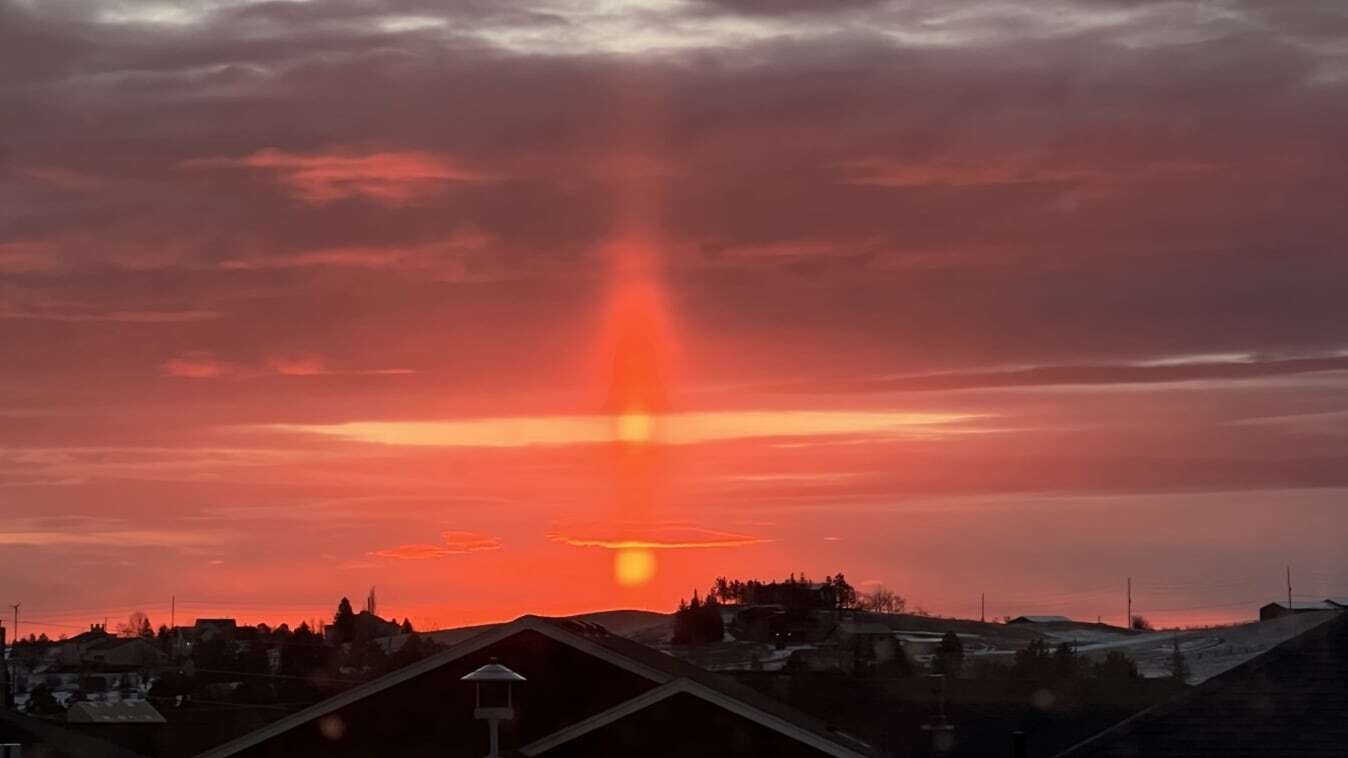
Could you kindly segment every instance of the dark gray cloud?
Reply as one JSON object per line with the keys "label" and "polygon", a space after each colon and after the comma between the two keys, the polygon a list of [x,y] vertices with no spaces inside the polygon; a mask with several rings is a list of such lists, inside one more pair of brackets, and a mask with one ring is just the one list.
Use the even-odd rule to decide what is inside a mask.
{"label": "dark gray cloud", "polygon": [[818,382],[802,385],[785,385],[780,389],[798,392],[851,393],[944,391],[994,388],[1150,384],[1203,381],[1233,381],[1317,373],[1348,371],[1348,355],[1274,360],[1226,360],[1200,357],[1192,362],[1151,364],[1048,366],[994,371],[932,374],[846,382]]}
{"label": "dark gray cloud", "polygon": [[[996,363],[1056,363],[1214,350],[1314,352],[1341,348],[1345,273],[1341,198],[1348,112],[1341,53],[1325,42],[1343,15],[1333,4],[1267,7],[1235,2],[1208,17],[1186,4],[966,4],[937,11],[904,4],[845,4],[869,22],[766,20],[762,37],[748,41],[702,9],[667,10],[671,24],[653,31],[639,13],[618,21],[566,9],[544,15],[526,3],[437,5],[419,2],[257,3],[218,8],[176,23],[107,22],[96,4],[33,4],[3,3],[0,103],[21,117],[7,124],[0,178],[0,231],[26,263],[6,269],[26,308],[65,302],[65,312],[208,310],[229,315],[262,297],[272,318],[363,281],[360,299],[376,312],[406,301],[408,281],[426,277],[429,263],[399,251],[434,251],[434,279],[464,290],[492,281],[524,298],[602,275],[596,254],[639,190],[659,194],[654,220],[667,231],[670,275],[691,324],[751,336],[774,326],[817,335],[800,349],[826,351],[839,339],[853,345],[865,374]],[[191,170],[194,160],[242,160],[269,148],[302,159],[400,152],[435,156],[493,181],[429,183],[403,203],[357,193],[314,205],[266,170]],[[626,52],[585,32],[606,22],[650,38],[648,53]],[[375,270],[285,262],[353,260],[351,251],[413,262]],[[482,240],[473,250],[443,251],[465,237]],[[1019,33],[995,32],[1012,15]],[[238,266],[270,255],[279,264]]]}

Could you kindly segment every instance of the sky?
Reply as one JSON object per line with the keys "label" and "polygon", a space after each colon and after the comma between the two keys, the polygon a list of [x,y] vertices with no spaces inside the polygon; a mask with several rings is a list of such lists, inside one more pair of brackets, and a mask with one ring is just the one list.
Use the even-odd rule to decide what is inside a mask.
{"label": "sky", "polygon": [[339,597],[377,589],[380,613],[430,628],[610,608],[668,609],[715,578],[845,574],[862,591],[884,584],[929,613],[977,617],[1047,613],[1122,623],[1131,576],[1135,610],[1166,625],[1252,618],[1259,604],[1285,596],[1288,565],[1297,597],[1348,595],[1348,215],[1348,9],[1340,2],[756,0],[309,0],[0,0],[0,604],[22,603],[19,633],[67,634],[141,610],[158,623],[221,615],[273,622],[329,617]]}

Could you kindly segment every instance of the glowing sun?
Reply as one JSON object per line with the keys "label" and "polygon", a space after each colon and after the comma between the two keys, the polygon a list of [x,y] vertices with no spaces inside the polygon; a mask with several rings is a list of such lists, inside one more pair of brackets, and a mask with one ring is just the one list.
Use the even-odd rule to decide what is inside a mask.
{"label": "glowing sun", "polygon": [[647,582],[654,576],[656,569],[656,560],[654,552],[648,549],[638,548],[624,548],[617,551],[614,558],[614,576],[619,584],[626,587],[632,587],[641,585]]}

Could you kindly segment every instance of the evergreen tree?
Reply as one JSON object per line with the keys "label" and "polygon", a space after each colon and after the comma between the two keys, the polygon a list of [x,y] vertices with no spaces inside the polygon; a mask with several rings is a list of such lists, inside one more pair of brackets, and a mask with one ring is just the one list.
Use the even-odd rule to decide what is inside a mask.
{"label": "evergreen tree", "polygon": [[964,652],[962,643],[956,634],[952,631],[947,631],[942,638],[932,661],[932,668],[935,673],[943,674],[948,677],[957,677],[961,673],[964,662]]}
{"label": "evergreen tree", "polygon": [[1169,675],[1172,680],[1180,684],[1187,684],[1190,676],[1190,670],[1186,659],[1181,651],[1177,635],[1172,638],[1172,653],[1169,660]]}
{"label": "evergreen tree", "polygon": [[335,642],[339,644],[351,642],[355,634],[355,615],[348,597],[342,597],[339,604],[333,620],[333,631]]}
{"label": "evergreen tree", "polygon": [[1055,650],[1053,656],[1053,666],[1055,678],[1061,682],[1067,682],[1074,681],[1078,675],[1078,661],[1075,651],[1070,643],[1062,642]]}

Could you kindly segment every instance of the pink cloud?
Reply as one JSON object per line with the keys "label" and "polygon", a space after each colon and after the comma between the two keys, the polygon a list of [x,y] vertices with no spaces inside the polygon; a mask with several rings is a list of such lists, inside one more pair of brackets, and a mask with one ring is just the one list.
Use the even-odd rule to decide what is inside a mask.
{"label": "pink cloud", "polygon": [[770,540],[753,536],[677,523],[651,524],[575,524],[554,530],[548,536],[551,540],[576,547],[599,547],[609,549],[683,549],[741,547],[764,543]]}
{"label": "pink cloud", "polygon": [[322,204],[340,199],[359,197],[391,204],[401,204],[436,193],[447,183],[483,181],[484,175],[463,168],[443,157],[421,151],[394,151],[367,153],[341,152],[299,154],[268,147],[243,157],[214,157],[183,162],[184,167],[197,169],[238,168],[269,171],[300,200],[315,204]]}
{"label": "pink cloud", "polygon": [[392,548],[370,552],[371,556],[401,560],[422,560],[442,558],[448,556],[496,550],[502,546],[498,538],[470,531],[446,530],[441,533],[443,545],[421,544],[405,544]]}

